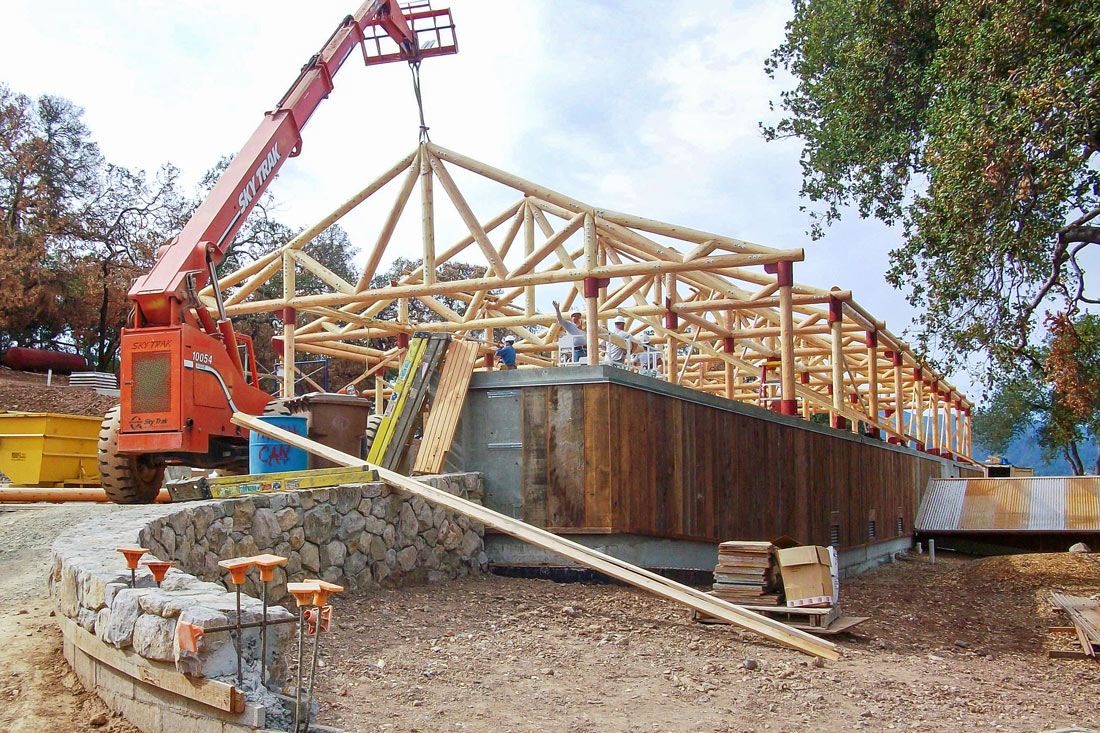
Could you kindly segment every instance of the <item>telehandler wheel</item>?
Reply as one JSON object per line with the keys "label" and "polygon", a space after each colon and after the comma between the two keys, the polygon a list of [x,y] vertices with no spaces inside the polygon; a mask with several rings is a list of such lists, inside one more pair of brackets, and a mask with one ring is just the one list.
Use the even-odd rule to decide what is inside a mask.
{"label": "telehandler wheel", "polygon": [[164,482],[165,464],[156,462],[151,455],[120,455],[117,451],[118,434],[121,422],[120,407],[115,405],[106,415],[103,421],[98,442],[98,460],[103,488],[109,500],[115,503],[123,504],[154,503]]}

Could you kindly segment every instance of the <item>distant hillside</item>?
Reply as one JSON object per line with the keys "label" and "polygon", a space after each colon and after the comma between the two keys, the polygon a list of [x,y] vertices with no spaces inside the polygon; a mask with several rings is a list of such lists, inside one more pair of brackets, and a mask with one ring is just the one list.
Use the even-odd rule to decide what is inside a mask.
{"label": "distant hillside", "polygon": [[[1034,429],[1032,429],[1011,444],[1004,456],[1014,465],[1034,468],[1036,476],[1057,476],[1072,475],[1072,470],[1066,460],[1061,457],[1049,463],[1045,462]],[[1082,459],[1086,472],[1095,469],[1097,455],[1097,446],[1093,443],[1080,446]],[[975,442],[973,448],[973,456],[980,461],[994,452]]]}

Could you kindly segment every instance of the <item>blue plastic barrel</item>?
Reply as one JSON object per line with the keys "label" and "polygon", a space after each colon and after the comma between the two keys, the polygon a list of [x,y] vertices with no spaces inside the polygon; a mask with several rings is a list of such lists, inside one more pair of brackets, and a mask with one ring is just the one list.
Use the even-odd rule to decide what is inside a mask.
{"label": "blue plastic barrel", "polygon": [[[249,441],[249,473],[260,474],[304,470],[308,469],[308,453],[304,450],[269,437],[255,431],[251,431]],[[261,421],[301,436],[307,436],[307,418],[303,416],[286,416],[274,415],[258,417]]]}

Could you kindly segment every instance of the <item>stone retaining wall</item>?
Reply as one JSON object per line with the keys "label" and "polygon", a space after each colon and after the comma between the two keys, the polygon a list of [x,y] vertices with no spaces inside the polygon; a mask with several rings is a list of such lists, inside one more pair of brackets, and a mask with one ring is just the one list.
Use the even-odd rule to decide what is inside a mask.
{"label": "stone retaining wall", "polygon": [[[289,563],[278,571],[269,589],[270,619],[292,618],[291,612],[276,605],[288,599],[284,583],[317,576],[344,585],[349,591],[422,582],[436,582],[486,570],[482,525],[378,482],[307,491],[261,494],[239,499],[147,506],[85,522],[60,536],[53,544],[49,587],[58,611],[108,645],[134,652],[147,660],[174,665],[176,670],[192,676],[229,679],[236,671],[236,655],[228,632],[203,637],[196,655],[180,649],[174,638],[178,619],[203,627],[229,624],[235,619],[236,597],[217,560],[268,552],[288,557]],[[263,726],[262,709],[257,723],[256,705],[270,708],[280,706],[259,683],[260,634],[258,629],[243,633],[246,676],[243,692],[253,705],[245,728]],[[139,569],[136,589],[129,588],[130,575],[116,547],[138,545],[149,548],[153,557],[180,562],[157,589],[148,570]],[[295,623],[270,627],[267,661],[270,678],[278,683],[285,678]],[[480,474],[469,473],[420,478],[427,484],[481,503],[483,490]],[[260,620],[262,609],[254,570],[242,598],[242,621]]]}

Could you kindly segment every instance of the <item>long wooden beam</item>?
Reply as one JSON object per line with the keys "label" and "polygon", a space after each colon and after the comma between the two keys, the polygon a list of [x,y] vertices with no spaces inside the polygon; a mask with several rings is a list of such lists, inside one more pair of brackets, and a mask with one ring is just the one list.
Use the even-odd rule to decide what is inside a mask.
{"label": "long wooden beam", "polygon": [[[368,465],[387,484],[439,506],[475,520],[519,539],[617,579],[761,635],[780,644],[814,656],[832,660],[839,659],[840,651],[836,645],[817,637],[646,570],[446,492],[379,466]],[[235,424],[303,449],[337,464],[347,466],[362,466],[365,462],[361,459],[268,424],[253,416],[238,412],[232,418]]]}

